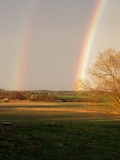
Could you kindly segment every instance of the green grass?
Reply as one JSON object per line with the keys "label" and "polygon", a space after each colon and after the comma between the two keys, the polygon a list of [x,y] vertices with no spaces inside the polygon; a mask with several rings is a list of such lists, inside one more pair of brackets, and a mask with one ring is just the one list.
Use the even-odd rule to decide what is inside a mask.
{"label": "green grass", "polygon": [[0,159],[2,160],[6,159],[7,160],[11,160],[15,159],[20,160],[57,160],[83,160],[81,159],[90,160],[98,160],[107,159],[116,160],[120,159],[120,122],[95,122],[97,123],[92,122],[88,122],[80,123],[82,122],[72,123],[65,123],[67,122],[62,123],[58,122],[54,123],[47,122],[45,123],[40,123],[36,125],[14,125],[10,127],[6,127],[0,126]]}
{"label": "green grass", "polygon": [[[41,103],[15,104],[9,103],[11,104],[0,105],[0,160],[63,160],[120,160],[120,114],[109,114],[107,113],[109,106],[109,104],[106,108],[106,103],[91,103]],[[7,126],[3,126],[2,123],[4,121],[11,121],[13,125]],[[90,109],[98,111],[94,113],[88,112],[75,112],[81,110],[90,110]],[[56,109],[61,109],[63,108],[68,109],[61,111]],[[38,110],[37,109],[45,108],[47,110]],[[69,108],[70,109],[75,111],[70,112]],[[36,108],[36,110],[30,110],[34,108]],[[51,108],[55,109],[56,110],[51,110]],[[106,109],[106,113],[103,112]],[[100,112],[101,108],[102,112]]]}
{"label": "green grass", "polygon": [[57,99],[64,101],[64,102],[71,101],[86,102],[106,102],[111,101],[110,98],[106,97],[108,96],[102,95],[98,95],[88,94],[90,95],[86,94],[81,94],[77,95],[59,95],[58,94]]}

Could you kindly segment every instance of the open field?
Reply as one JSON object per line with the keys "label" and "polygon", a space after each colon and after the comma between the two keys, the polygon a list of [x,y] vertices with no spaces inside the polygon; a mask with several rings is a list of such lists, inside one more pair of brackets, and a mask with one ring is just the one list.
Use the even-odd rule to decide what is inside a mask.
{"label": "open field", "polygon": [[86,120],[92,121],[99,120],[97,121],[112,120],[119,120],[120,118],[120,114],[114,110],[112,109],[111,105],[106,102],[97,103],[83,102],[67,102],[47,103],[43,102],[37,103],[39,102],[27,102],[25,103],[0,103],[0,121],[2,124],[2,121],[11,121],[15,123],[20,122],[18,123],[25,122],[38,123],[45,120],[54,121],[62,121],[67,120],[65,121]]}
{"label": "open field", "polygon": [[[107,103],[80,103],[76,102],[70,103],[43,103],[28,102],[26,103],[0,103],[0,159],[3,160],[40,160],[91,160],[116,160],[120,159],[120,114],[111,109],[111,105]],[[12,123],[12,125],[4,126],[2,123],[7,121]]]}

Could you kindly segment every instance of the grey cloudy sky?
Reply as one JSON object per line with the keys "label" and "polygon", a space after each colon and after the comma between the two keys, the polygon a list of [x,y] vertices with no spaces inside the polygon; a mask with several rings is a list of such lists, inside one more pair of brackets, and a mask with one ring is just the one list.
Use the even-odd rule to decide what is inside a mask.
{"label": "grey cloudy sky", "polygon": [[[96,5],[100,0],[0,0],[0,74],[0,88],[12,90],[50,89],[51,90],[72,90],[75,83],[75,75],[78,69],[77,68],[78,60],[83,43],[84,38],[88,30],[92,15]],[[88,68],[94,61],[99,52],[103,51],[108,48],[113,48],[120,51],[120,35],[119,31],[120,27],[120,12],[119,8],[120,4],[120,0],[108,0],[103,14],[100,20],[94,39],[92,47],[91,46],[90,60],[88,64]]]}

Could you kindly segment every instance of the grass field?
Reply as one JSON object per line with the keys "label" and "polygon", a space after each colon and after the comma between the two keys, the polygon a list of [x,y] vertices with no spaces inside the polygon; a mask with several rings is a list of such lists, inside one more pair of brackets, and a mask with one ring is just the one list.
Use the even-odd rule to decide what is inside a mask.
{"label": "grass field", "polygon": [[[111,104],[105,103],[88,103],[90,102],[82,103],[75,102],[71,103],[69,102],[63,103],[36,103],[0,103],[0,160],[84,160],[116,160],[120,159],[120,114],[111,109]],[[7,121],[12,123],[12,125],[6,126],[3,125],[3,122],[7,122]]]}

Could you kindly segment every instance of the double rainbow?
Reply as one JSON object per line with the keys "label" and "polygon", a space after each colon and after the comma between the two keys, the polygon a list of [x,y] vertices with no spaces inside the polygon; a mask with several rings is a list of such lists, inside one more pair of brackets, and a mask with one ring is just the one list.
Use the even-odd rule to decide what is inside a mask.
{"label": "double rainbow", "polygon": [[[23,19],[21,22],[23,21],[18,38],[16,48],[16,55],[14,69],[14,73],[12,81],[12,87],[13,89],[22,90],[24,89],[24,85],[25,75],[24,76],[25,70],[24,72],[26,63],[29,51],[29,42],[30,40],[28,34],[29,34],[28,31],[29,28],[32,23],[30,21],[34,6],[34,1],[32,0],[30,0],[26,9],[24,13]],[[103,13],[108,0],[95,0],[97,1],[94,12],[92,15],[92,16],[89,27],[84,40],[83,42],[83,46],[81,50],[79,56],[80,54],[79,59],[77,67],[77,73],[75,77],[74,78],[75,83],[78,82],[79,79],[85,79],[85,77],[87,66],[91,52],[92,43],[97,29],[97,27],[99,24],[99,22]]]}

